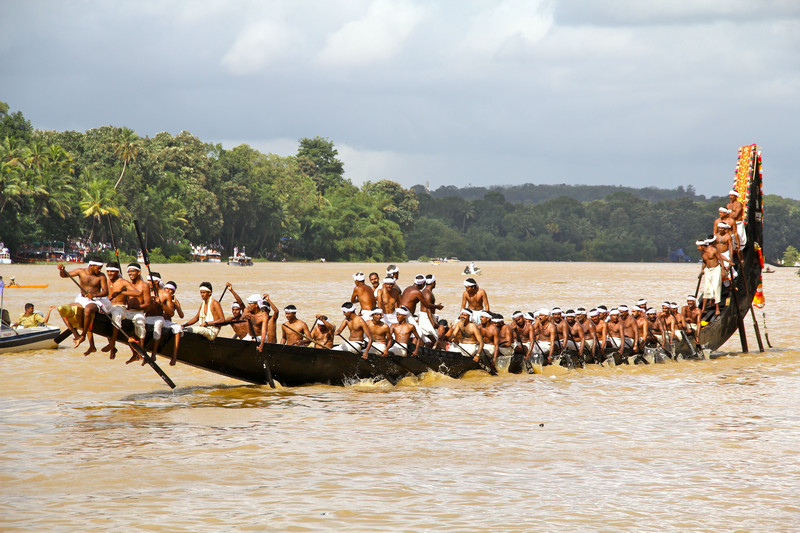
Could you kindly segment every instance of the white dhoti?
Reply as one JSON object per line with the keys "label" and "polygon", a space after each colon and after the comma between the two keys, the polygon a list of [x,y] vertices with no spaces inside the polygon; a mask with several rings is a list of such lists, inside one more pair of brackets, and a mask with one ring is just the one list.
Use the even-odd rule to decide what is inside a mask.
{"label": "white dhoti", "polygon": [[419,329],[422,333],[423,336],[430,336],[437,340],[438,340],[438,332],[436,327],[432,324],[430,319],[427,313],[421,313],[419,320]]}
{"label": "white dhoti", "polygon": [[540,355],[544,355],[546,352],[548,355],[551,347],[551,341],[535,341],[533,349],[534,353]]}
{"label": "white dhoti", "polygon": [[181,324],[173,322],[169,320],[165,320],[164,326],[168,328],[174,335],[183,335],[183,328]]}
{"label": "white dhoti", "polygon": [[212,326],[189,326],[184,329],[185,333],[186,332],[198,334],[210,340],[214,340],[217,336],[219,332],[220,328]]}
{"label": "white dhoti", "polygon": [[153,337],[156,341],[161,338],[162,330],[165,324],[165,319],[161,316],[146,316],[146,324],[151,325],[153,329]]}
{"label": "white dhoti", "polygon": [[423,335],[422,331],[416,318],[412,315],[408,315],[407,320],[408,323],[414,326],[416,333],[419,337],[422,337]]}
{"label": "white dhoti", "polygon": [[531,345],[532,343],[531,341],[523,342],[517,342],[519,341],[515,342],[515,347],[522,347],[522,348],[526,354],[530,352]]}
{"label": "white dhoti", "polygon": [[[607,345],[615,350],[620,349],[621,345],[621,338],[617,337],[613,337],[609,336],[607,340]],[[629,348],[633,348],[633,337],[625,337],[625,346]]]}
{"label": "white dhoti", "polygon": [[407,344],[403,343],[394,343],[389,349],[389,353],[394,355],[403,356],[408,356],[409,352],[407,346]]}
{"label": "white dhoti", "polygon": [[594,340],[592,339],[585,339],[584,342],[585,350],[590,351],[593,349],[594,345]]}
{"label": "white dhoti", "polygon": [[706,267],[704,270],[704,280],[702,294],[703,299],[714,299],[715,303],[720,303],[722,299],[721,297],[722,287],[722,268],[720,264],[715,267],[711,268]]}
{"label": "white dhoti", "polygon": [[122,320],[126,314],[126,307],[123,305],[113,305],[110,312],[112,322],[117,328],[121,328],[122,324]]}
{"label": "white dhoti", "polygon": [[141,310],[135,309],[126,309],[124,318],[130,320],[134,323],[135,331],[136,336],[143,340],[146,333],[146,318],[144,314]]}
{"label": "white dhoti", "polygon": [[75,298],[75,302],[81,305],[85,309],[89,305],[93,305],[97,306],[100,311],[106,313],[110,313],[113,307],[113,305],[107,297],[94,298],[90,299],[80,294]]}
{"label": "white dhoti", "polygon": [[747,242],[747,234],[746,236],[745,226],[743,221],[736,221],[736,228],[737,236],[739,243],[739,248],[742,249]]}
{"label": "white dhoti", "polygon": [[396,312],[392,312],[394,313],[384,313],[383,320],[384,323],[390,326],[398,323]]}
{"label": "white dhoti", "polygon": [[349,340],[348,342],[344,342],[331,349],[338,351],[344,351],[356,354],[362,354],[365,347],[366,347],[367,341],[359,341]]}
{"label": "white dhoti", "polygon": [[369,352],[370,354],[381,355],[382,355],[386,347],[386,343],[384,342],[373,342]]}
{"label": "white dhoti", "polygon": [[463,344],[450,343],[450,346],[448,347],[448,351],[462,354],[462,355],[466,354],[471,357],[475,356],[478,350],[478,344]]}
{"label": "white dhoti", "polygon": [[738,275],[735,269],[732,265],[731,256],[731,249],[729,248],[726,252],[722,252],[720,255],[725,259],[730,266],[730,269],[731,277],[734,278]]}

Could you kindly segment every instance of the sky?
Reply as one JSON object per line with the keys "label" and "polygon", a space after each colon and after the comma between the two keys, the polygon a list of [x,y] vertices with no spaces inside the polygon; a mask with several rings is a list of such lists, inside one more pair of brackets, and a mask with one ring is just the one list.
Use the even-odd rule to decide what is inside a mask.
{"label": "sky", "polygon": [[243,142],[265,153],[295,155],[300,138],[321,136],[334,142],[352,183],[390,179],[409,187],[416,184],[471,186],[522,184],[599,184],[670,188],[693,185],[699,194],[724,195],[732,184],[738,146],[757,143],[763,151],[765,193],[800,199],[800,0],[512,0],[482,1],[360,0],[239,0],[106,0],[84,1],[0,0],[0,98],[40,129],[84,131],[105,125],[128,126],[141,136],[188,131],[202,140],[231,148]]}

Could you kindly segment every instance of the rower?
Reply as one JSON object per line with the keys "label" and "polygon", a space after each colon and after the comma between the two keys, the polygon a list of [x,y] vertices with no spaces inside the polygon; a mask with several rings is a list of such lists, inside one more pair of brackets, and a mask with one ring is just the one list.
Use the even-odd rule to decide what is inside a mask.
{"label": "rower", "polygon": [[176,363],[180,340],[183,334],[183,327],[178,323],[173,321],[176,314],[182,319],[185,317],[180,303],[175,294],[177,290],[177,283],[173,281],[168,281],[163,288],[163,294],[159,297],[161,298],[165,321],[164,326],[171,330],[174,339],[173,354],[169,364],[173,367]]}
{"label": "rower", "polygon": [[609,339],[615,351],[623,357],[625,348],[629,348],[633,349],[634,345],[634,338],[626,334],[627,327],[620,319],[620,312],[618,308],[614,308],[609,311],[609,321],[607,322]]}
{"label": "rower", "polygon": [[334,342],[333,342],[335,326],[328,321],[328,317],[317,313],[315,323],[310,333],[310,337],[314,342],[314,346],[318,348],[325,348],[329,349],[333,348]]}
{"label": "rower", "polygon": [[260,352],[263,348],[264,340],[268,343],[277,343],[277,323],[279,312],[277,305],[272,302],[268,293],[264,292],[258,303],[260,309],[265,316],[265,324],[266,334],[262,336],[262,341],[259,348]]}
{"label": "rower", "polygon": [[340,335],[346,326],[350,333],[349,340],[332,348],[335,350],[346,351],[357,354],[362,355],[362,358],[367,359],[372,343],[372,339],[370,331],[362,317],[356,314],[355,307],[352,302],[345,302],[341,309],[344,316],[343,321],[337,330],[335,335]]}
{"label": "rower", "polygon": [[563,351],[568,337],[568,332],[569,328],[566,322],[563,318],[563,310],[559,307],[555,307],[550,312],[550,322],[554,328],[556,333],[555,342],[556,342],[556,346],[559,352]]}
{"label": "rower", "polygon": [[402,356],[408,356],[411,345],[411,338],[415,339],[414,350],[410,355],[415,358],[418,354],[422,341],[418,335],[414,326],[407,321],[410,311],[404,307],[400,307],[397,311],[397,323],[390,326],[390,333],[386,347],[383,353],[384,356],[390,354]]}
{"label": "rower", "polygon": [[658,316],[659,320],[663,320],[663,322],[669,334],[669,338],[665,338],[663,342],[672,342],[675,340],[676,322],[672,314],[671,309],[671,302],[667,301],[662,303],[662,311]]}
{"label": "rower", "polygon": [[388,339],[390,335],[390,328],[383,320],[383,312],[380,308],[376,308],[371,311],[370,320],[366,322],[372,341],[372,345],[370,349],[370,353],[378,355],[385,355],[388,345]]}
{"label": "rower", "polygon": [[234,339],[240,339],[245,340],[250,338],[250,328],[249,321],[243,316],[245,306],[244,302],[235,290],[230,282],[226,282],[226,287],[231,293],[234,299],[234,301],[231,306],[231,310],[232,316],[225,318],[225,322],[230,325],[234,332]]}
{"label": "rower", "polygon": [[567,347],[571,350],[575,351],[582,359],[584,355],[586,346],[586,340],[584,330],[582,324],[577,321],[577,316],[575,310],[569,309],[564,315],[566,324],[568,329],[567,343]]}
{"label": "rower", "polygon": [[215,340],[219,332],[220,328],[219,324],[226,321],[220,305],[218,301],[212,298],[212,294],[213,288],[210,282],[205,281],[200,284],[199,288],[200,296],[202,301],[196,315],[184,324],[184,331],[201,335],[209,340]]}
{"label": "rower", "polygon": [[101,351],[110,353],[110,359],[114,359],[117,353],[116,344],[118,329],[122,327],[122,321],[126,313],[128,296],[135,297],[140,297],[140,292],[130,282],[121,276],[121,269],[119,263],[115,262],[109,262],[106,266],[106,270],[108,278],[111,307],[110,313],[112,322],[116,327],[113,331],[108,344]]}
{"label": "rower", "polygon": [[739,250],[743,249],[747,242],[747,236],[743,219],[744,213],[744,206],[739,200],[739,194],[733,189],[728,192],[729,200],[730,200],[726,207],[731,211],[730,215],[735,223],[737,239]]}
{"label": "rower", "polygon": [[445,335],[452,341],[449,351],[465,354],[472,357],[477,363],[484,347],[484,340],[480,328],[473,322],[472,309],[464,308],[461,312],[457,321],[453,326]]}
{"label": "rower", "polygon": [[[146,320],[145,311],[149,308],[151,300],[151,287],[141,276],[141,267],[139,263],[135,262],[130,262],[127,267],[127,272],[131,285],[139,292],[139,296],[128,296],[126,304],[125,317],[133,322],[134,326],[134,335],[133,342],[137,342],[143,347],[146,331]],[[125,364],[129,364],[143,359],[139,353],[131,346],[132,357]],[[128,342],[130,347],[131,338],[129,338]]]}
{"label": "rower", "polygon": [[625,336],[633,339],[632,344],[634,351],[638,349],[639,345],[639,329],[636,321],[629,313],[629,309],[627,305],[623,304],[618,307],[620,322],[623,323]]}
{"label": "rower", "polygon": [[600,361],[598,354],[598,349],[602,353],[602,348],[597,346],[595,342],[597,336],[595,324],[588,316],[586,309],[580,306],[576,311],[576,320],[582,327],[584,339],[584,345],[587,352],[592,354],[595,362]]}
{"label": "rower", "polygon": [[589,320],[593,323],[595,330],[595,338],[598,347],[595,353],[595,361],[599,361],[602,362],[605,357],[605,350],[607,346],[608,338],[608,325],[606,321],[602,319],[602,314],[598,308],[594,308],[589,311],[588,316]]}
{"label": "rower", "polygon": [[492,357],[493,364],[496,364],[497,355],[499,351],[499,331],[495,324],[492,322],[493,314],[487,311],[480,311],[476,313],[479,317],[480,324],[477,326],[483,338],[484,346],[483,351]]}
{"label": "rower", "polygon": [[670,331],[667,325],[664,321],[658,319],[658,314],[655,308],[650,308],[646,311],[647,327],[647,333],[646,344],[650,344],[649,339],[655,340],[657,344],[663,348],[667,344]]}
{"label": "rower", "polygon": [[[284,308],[284,315],[286,320],[282,325],[282,337],[281,344],[296,346],[308,346],[310,343],[310,332],[306,323],[297,318],[297,310],[295,306],[290,304]],[[355,308],[351,303],[353,311]]]}
{"label": "rower", "polygon": [[91,329],[91,325],[98,310],[105,313],[109,312],[112,304],[108,298],[108,281],[106,275],[101,272],[104,263],[92,257],[85,268],[79,268],[67,273],[65,265],[58,263],[59,276],[63,278],[68,277],[72,278],[77,277],[82,292],[74,301],[84,308],[83,330],[79,338],[75,340],[74,347],[78,347],[89,336],[89,347],[83,355],[88,355],[96,350]]}
{"label": "rower", "polygon": [[514,343],[514,352],[527,354],[530,350],[531,342],[531,327],[530,322],[525,320],[525,314],[521,311],[517,310],[512,313],[512,321],[510,326],[516,340]]}
{"label": "rower", "polygon": [[698,301],[696,297],[690,294],[691,295],[687,295],[687,305],[680,310],[691,333],[696,334],[698,324],[701,316],[700,309],[698,306]]}
{"label": "rower", "polygon": [[537,330],[534,336],[535,341],[533,343],[532,348],[527,357],[528,360],[532,352],[539,356],[544,356],[546,350],[548,362],[552,362],[555,352],[557,337],[556,329],[550,320],[550,310],[543,308],[538,311],[538,319]]}
{"label": "rower", "polygon": [[632,315],[637,325],[638,340],[637,347],[637,351],[640,352],[643,350],[648,333],[647,323],[648,324],[646,316],[645,317],[646,310],[638,306],[633,307],[633,311]]}

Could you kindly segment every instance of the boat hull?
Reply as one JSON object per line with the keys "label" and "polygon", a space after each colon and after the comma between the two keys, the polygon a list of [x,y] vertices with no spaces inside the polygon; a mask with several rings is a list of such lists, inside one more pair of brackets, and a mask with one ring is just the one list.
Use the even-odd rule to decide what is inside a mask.
{"label": "boat hull", "polygon": [[54,340],[60,333],[60,329],[56,327],[37,327],[35,328],[22,328],[18,330],[16,334],[9,329],[2,329],[2,338],[0,338],[0,354],[19,352],[33,350],[52,349],[59,348]]}

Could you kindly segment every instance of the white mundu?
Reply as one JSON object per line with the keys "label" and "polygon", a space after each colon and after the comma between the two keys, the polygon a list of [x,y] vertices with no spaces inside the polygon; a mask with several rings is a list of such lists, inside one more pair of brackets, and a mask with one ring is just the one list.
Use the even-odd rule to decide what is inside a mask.
{"label": "white mundu", "polygon": [[[199,334],[210,340],[214,340],[219,332],[220,328],[215,326],[193,326],[195,325],[185,328],[186,333],[187,332]],[[214,300],[210,297],[207,302],[202,302],[200,307],[199,314],[198,323],[203,323],[213,319],[211,308],[212,303]]]}

